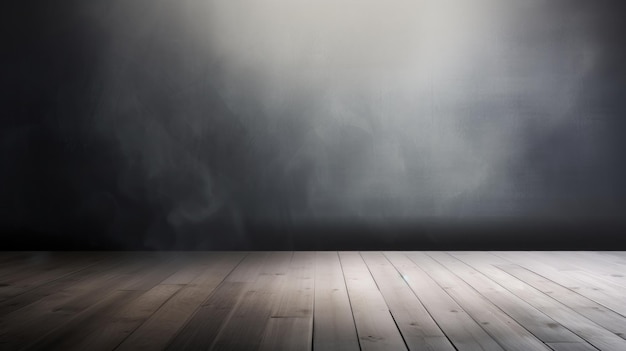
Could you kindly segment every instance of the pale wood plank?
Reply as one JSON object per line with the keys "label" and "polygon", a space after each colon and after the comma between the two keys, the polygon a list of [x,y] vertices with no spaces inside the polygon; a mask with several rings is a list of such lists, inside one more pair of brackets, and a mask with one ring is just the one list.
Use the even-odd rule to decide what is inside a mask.
{"label": "pale wood plank", "polygon": [[623,299],[616,299],[615,296],[626,296],[626,292],[620,291],[620,289],[614,289],[608,285],[593,279],[569,262],[555,258],[555,252],[546,253],[546,254],[535,252],[503,252],[496,255],[506,259],[515,261],[520,260],[518,264],[563,286],[598,303],[611,310],[623,316],[626,316],[626,301]]}
{"label": "pale wood plank", "polygon": [[518,265],[513,264],[507,265],[496,265],[496,267],[521,280],[547,295],[568,306],[573,310],[598,324],[608,330],[623,338],[626,336],[626,318],[585,297],[574,292]]}
{"label": "pale wood plank", "polygon": [[510,291],[547,315],[566,328],[570,330],[594,346],[602,350],[622,350],[626,349],[626,341],[573,311],[568,307],[553,299],[525,283],[518,280],[514,281],[511,280],[511,275],[493,266],[493,264],[502,264],[503,260],[498,258],[493,255],[485,253],[469,253],[462,255],[462,260],[470,265],[482,273],[488,276]]}
{"label": "pale wood plank", "polygon": [[243,294],[249,285],[241,282],[236,282],[224,281],[208,299],[202,303],[195,313],[167,347],[168,350],[205,350],[209,348],[215,340],[219,332],[227,322],[236,305],[240,302]]}
{"label": "pale wood plank", "polygon": [[135,274],[118,289],[126,290],[137,290],[146,291],[158,284],[163,284],[163,281],[183,269],[187,263],[183,258],[186,254],[178,252],[168,252],[166,253],[155,253],[147,258],[146,259],[150,264],[149,269],[142,270],[141,274]]}
{"label": "pale wood plank", "polygon": [[76,314],[70,320],[42,335],[32,335],[33,342],[27,341],[19,346],[19,350],[64,350],[73,349],[77,342],[89,328],[88,326],[98,325],[102,321],[104,321],[109,313],[118,309],[128,301],[136,299],[141,293],[140,291],[126,290],[115,290],[101,298],[92,305]]}
{"label": "pale wood plank", "polygon": [[[177,285],[172,285],[149,291],[177,270],[175,263],[180,255],[169,253],[145,257],[145,261],[150,265],[130,276],[111,293],[62,326],[48,333],[36,344],[35,348],[50,349],[51,345],[60,350],[70,349],[77,345],[83,345],[89,349],[107,350],[117,346],[129,333],[127,328],[134,326],[133,330],[146,320],[150,314],[160,306],[159,302],[166,300],[181,288]],[[113,300],[103,309],[93,309],[108,300]],[[132,313],[129,319],[124,319],[125,313]],[[101,339],[106,330],[106,340]],[[146,289],[151,293],[143,294]],[[117,330],[117,335],[113,332]]]}
{"label": "pale wood plank", "polygon": [[98,276],[80,282],[60,291],[41,299],[34,303],[6,315],[0,321],[0,342],[8,349],[23,347],[36,341],[41,337],[61,327],[82,312],[105,298],[113,291],[131,278],[133,274],[146,267],[142,260],[127,260],[125,265],[122,259],[119,265],[112,265]]}
{"label": "pale wood plank", "polygon": [[19,295],[0,302],[0,315],[7,315],[12,312],[38,301],[46,297],[65,290],[74,285],[79,284],[83,284],[87,281],[91,281],[101,279],[101,274],[107,270],[113,267],[122,265],[126,262],[124,258],[117,253],[109,253],[105,258],[98,262],[85,268],[71,274],[59,278],[41,285]]}
{"label": "pale wood plank", "polygon": [[[507,290],[495,281],[484,275],[477,270],[456,258],[452,257],[447,253],[440,253],[430,252],[428,254],[468,284],[483,296],[506,313],[532,333],[538,338],[544,342],[584,342],[581,338],[562,326],[554,320],[519,297]],[[516,285],[515,278],[510,277],[511,283]],[[458,256],[462,257],[463,253]]]}
{"label": "pale wood plank", "polygon": [[190,284],[195,279],[205,272],[209,265],[214,264],[216,256],[220,256],[224,253],[214,252],[200,251],[202,252],[189,252],[179,255],[177,262],[178,269],[161,282],[161,284],[168,285],[173,285],[178,284],[183,285]]}
{"label": "pale wood plank", "polygon": [[267,275],[267,265],[276,265],[276,252],[250,252],[242,262],[225,280],[227,282],[254,283],[260,275]]}
{"label": "pale wood plank", "polygon": [[400,274],[381,252],[362,252],[361,254],[377,284],[396,323],[407,345],[410,350],[456,350],[412,291]]}
{"label": "pale wood plank", "polygon": [[407,350],[406,346],[398,329],[379,290],[368,269],[358,252],[339,252],[340,259],[352,308],[360,344],[362,350]]}
{"label": "pale wood plank", "polygon": [[458,350],[502,350],[501,346],[454,301],[434,280],[404,254],[397,252],[387,252],[386,256],[402,275],[404,279],[424,305],[427,310]]}
{"label": "pale wood plank", "polygon": [[[245,253],[207,253],[211,258],[211,263],[202,273],[181,289],[125,340],[119,345],[118,350],[152,350],[165,348],[200,304],[205,300],[244,257]],[[190,270],[195,271],[196,267],[189,267]]]}
{"label": "pale wood plank", "polygon": [[121,308],[110,311],[101,319],[92,323],[87,327],[81,329],[75,333],[81,336],[72,335],[71,337],[65,337],[65,342],[62,346],[66,349],[101,351],[113,350],[125,339],[151,316],[156,311],[183,287],[180,285],[167,285],[159,284],[135,299],[129,300]]}
{"label": "pale wood plank", "polygon": [[[312,330],[312,318],[292,317],[290,318],[271,318],[267,325],[258,349],[267,351],[276,350],[283,350],[287,351],[294,350],[312,350],[312,344],[311,338]],[[272,348],[275,344],[276,348]],[[303,333],[299,334],[301,330]]]}
{"label": "pale wood plank", "polygon": [[280,299],[267,324],[263,337],[259,346],[259,350],[275,351],[282,350],[310,350],[312,346],[314,289],[314,276],[315,252],[295,252],[288,270],[286,286],[282,293]]}
{"label": "pale wood plank", "polygon": [[[621,296],[626,295],[626,280],[624,279],[625,265],[616,264],[602,258],[602,256],[595,253],[578,251],[579,252],[552,252],[550,259],[557,260],[566,264],[571,267],[566,274],[582,281],[586,284],[594,287],[611,295],[617,294]],[[626,303],[622,303],[620,309],[621,312],[626,311]]]}
{"label": "pale wood plank", "polygon": [[16,262],[26,260],[31,254],[32,256],[32,252],[22,251],[1,251],[0,254],[0,268],[3,268],[5,264],[14,265]]}
{"label": "pale wood plank", "polygon": [[258,276],[266,263],[270,261],[271,254],[266,252],[254,252],[247,255],[231,274],[229,274],[223,282],[209,298],[201,304],[192,317],[167,347],[171,350],[192,349],[207,349],[212,345],[220,331],[228,321],[235,308],[251,285]]}
{"label": "pale wood plank", "polygon": [[294,253],[287,272],[287,288],[281,296],[276,309],[273,311],[272,318],[278,318],[302,317],[307,319],[312,317],[314,297],[315,257],[315,252],[306,252],[298,251]]}
{"label": "pale wood plank", "polygon": [[241,301],[235,308],[232,314],[218,334],[210,349],[216,350],[251,350],[257,348],[262,339],[265,328],[279,299],[286,280],[286,275],[293,253],[289,252],[274,252],[269,255],[262,266],[257,277],[243,294]]}
{"label": "pale wood plank", "polygon": [[[11,285],[4,293],[9,299],[0,302],[0,349],[63,350],[110,350],[117,347],[131,349],[251,349],[274,350],[308,349],[325,350],[394,349],[394,345],[380,346],[385,340],[374,341],[381,332],[395,334],[397,349],[417,349],[450,350],[453,344],[459,350],[496,348],[527,350],[550,348],[554,350],[625,350],[626,317],[617,313],[626,293],[620,271],[626,259],[622,252],[454,252],[387,252],[341,252],[341,261],[337,252],[295,252],[215,253],[101,253],[98,260],[89,253],[17,253],[0,254],[0,266]],[[227,256],[240,255],[240,261],[231,264],[231,270],[224,272]],[[223,271],[220,280],[211,272]]]}
{"label": "pale wood plank", "polygon": [[14,279],[19,279],[28,275],[35,271],[39,270],[39,268],[63,259],[66,253],[60,252],[25,252],[24,255],[19,255],[10,259],[8,259],[6,263],[0,265],[0,282],[4,283],[7,281]]}
{"label": "pale wood plank", "polygon": [[406,255],[421,268],[436,282],[477,322],[506,350],[550,350],[544,344],[526,329],[466,283],[428,255],[420,252],[411,252]]}
{"label": "pale wood plank", "polygon": [[337,252],[316,252],[314,322],[313,346],[315,350],[334,351],[359,351],[359,344],[349,299],[347,293],[343,273]]}
{"label": "pale wood plank", "polygon": [[611,257],[611,259],[622,264],[626,264],[626,251],[598,251],[600,254]]}
{"label": "pale wood plank", "polygon": [[3,277],[0,281],[0,301],[4,301],[13,298],[46,284],[51,282],[73,274],[95,264],[104,259],[107,254],[99,253],[72,253],[61,256],[56,255],[56,259],[47,260],[33,265],[28,271],[28,273],[20,272],[16,274]]}
{"label": "pale wood plank", "polygon": [[555,351],[597,351],[597,349],[587,343],[549,343],[548,346]]}
{"label": "pale wood plank", "polygon": [[619,259],[615,259],[615,256],[603,254],[599,252],[581,251],[577,251],[575,252],[560,252],[554,257],[564,260],[574,266],[585,271],[595,277],[600,278],[621,287],[626,287],[626,262]]}

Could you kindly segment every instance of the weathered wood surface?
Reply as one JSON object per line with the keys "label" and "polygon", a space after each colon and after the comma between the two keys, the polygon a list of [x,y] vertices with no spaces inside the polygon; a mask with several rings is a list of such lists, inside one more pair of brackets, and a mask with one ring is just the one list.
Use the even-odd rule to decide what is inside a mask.
{"label": "weathered wood surface", "polygon": [[287,252],[76,252],[68,253],[16,252],[0,253],[0,350],[406,350],[626,350],[626,252]]}

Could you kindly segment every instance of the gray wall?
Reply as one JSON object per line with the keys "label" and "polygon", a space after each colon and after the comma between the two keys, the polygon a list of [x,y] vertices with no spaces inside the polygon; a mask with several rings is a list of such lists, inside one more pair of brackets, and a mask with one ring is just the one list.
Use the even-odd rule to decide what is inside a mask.
{"label": "gray wall", "polygon": [[3,57],[1,86],[3,109],[0,136],[1,225],[9,232],[30,231],[97,243],[115,242],[122,247],[172,248],[233,246],[250,247],[250,222],[282,227],[320,225],[389,225],[416,223],[532,222],[585,220],[598,221],[622,220],[626,208],[624,118],[626,99],[624,26],[618,1],[408,0],[377,1],[331,0],[182,0],[24,2],[8,6],[2,27],[9,50]]}

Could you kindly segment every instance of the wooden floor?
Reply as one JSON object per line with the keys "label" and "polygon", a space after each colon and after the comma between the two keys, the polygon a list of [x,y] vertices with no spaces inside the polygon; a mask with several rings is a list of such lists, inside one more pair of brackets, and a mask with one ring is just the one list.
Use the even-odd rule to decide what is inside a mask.
{"label": "wooden floor", "polygon": [[0,350],[38,349],[45,350],[208,350],[518,350],[626,350],[626,252],[367,252],[91,252],[49,253],[0,252]]}

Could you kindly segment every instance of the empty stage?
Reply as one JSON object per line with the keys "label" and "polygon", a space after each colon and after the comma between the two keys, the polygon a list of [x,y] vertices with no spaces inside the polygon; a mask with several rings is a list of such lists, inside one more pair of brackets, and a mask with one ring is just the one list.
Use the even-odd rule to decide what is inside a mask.
{"label": "empty stage", "polygon": [[626,252],[394,252],[282,252],[84,252],[50,253],[0,252],[0,349],[153,350],[167,349],[214,350],[406,350],[626,350]]}

